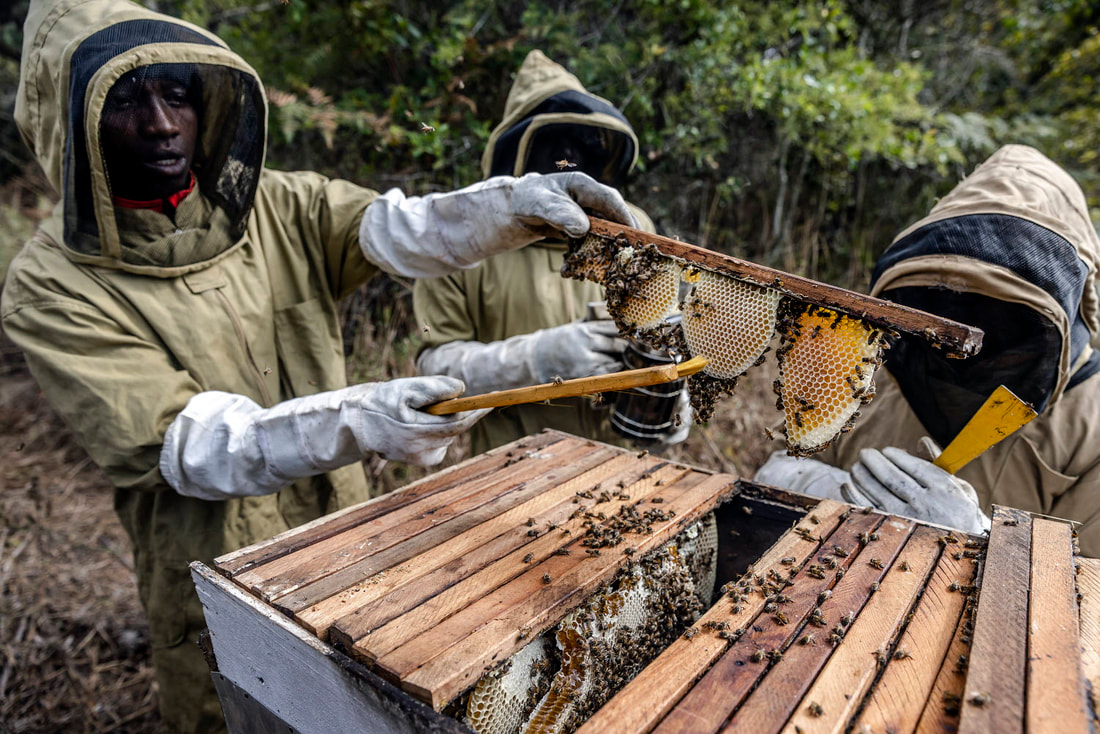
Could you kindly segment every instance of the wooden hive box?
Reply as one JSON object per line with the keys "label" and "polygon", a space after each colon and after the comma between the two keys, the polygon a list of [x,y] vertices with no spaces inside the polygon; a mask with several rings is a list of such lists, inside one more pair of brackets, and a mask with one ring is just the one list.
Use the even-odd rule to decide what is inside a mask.
{"label": "wooden hive box", "polygon": [[[582,732],[819,731],[1017,731],[1089,726],[1094,713],[1087,686],[1100,668],[1095,646],[1080,643],[1098,638],[1100,568],[1074,556],[1070,525],[999,508],[989,542],[902,519],[795,495],[553,431],[546,431],[465,461],[390,494],[217,559],[214,570],[195,563],[193,573],[210,629],[214,674],[232,732],[265,731],[279,725],[301,731],[469,731],[448,707],[484,675],[562,619],[631,562],[664,544],[690,523],[714,510],[719,519],[718,579],[726,588],[700,619],[584,724]],[[584,545],[587,523],[608,523],[627,505],[651,511],[646,532],[627,533],[618,545],[596,549]]]}

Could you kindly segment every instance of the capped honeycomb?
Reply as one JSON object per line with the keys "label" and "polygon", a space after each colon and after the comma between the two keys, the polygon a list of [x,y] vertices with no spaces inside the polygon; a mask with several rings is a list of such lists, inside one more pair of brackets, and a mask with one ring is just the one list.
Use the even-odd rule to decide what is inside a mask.
{"label": "capped honeycomb", "polygon": [[713,513],[691,525],[662,548],[626,568],[616,580],[601,589],[565,618],[556,629],[538,638],[476,684],[467,704],[466,723],[480,734],[563,734],[573,731],[693,622],[710,601],[716,577],[717,529]]}
{"label": "capped honeycomb", "polygon": [[777,310],[782,296],[776,291],[760,287],[709,271],[698,271],[698,277],[684,306],[682,324],[687,347],[692,356],[706,356],[709,361],[703,371],[712,377],[728,379],[739,377],[761,358],[776,330]]}
{"label": "capped honeycomb", "polygon": [[[873,374],[893,332],[876,328],[868,322],[817,305],[785,293],[781,278],[767,285],[745,280],[697,261],[690,263],[662,252],[654,243],[632,242],[623,235],[611,236],[592,233],[572,243],[561,272],[564,276],[599,281],[606,289],[608,309],[624,336],[640,339],[655,349],[710,360],[702,371],[688,377],[688,390],[696,422],[708,422],[719,399],[734,392],[739,377],[753,366],[761,363],[777,330],[782,336],[777,408],[784,412],[788,453],[806,456],[824,448],[857,417],[859,407],[874,395]],[[678,304],[680,319],[676,321],[676,293],[688,292]]]}
{"label": "capped honeycomb", "polygon": [[679,288],[682,269],[678,263],[669,258],[663,258],[648,271],[646,279],[639,279],[638,285],[622,296],[616,312],[620,328],[646,330],[656,328],[679,311]]}
{"label": "capped honeycomb", "polygon": [[776,388],[779,398],[777,404],[784,412],[788,452],[797,455],[809,455],[826,447],[834,437],[848,428],[857,416],[860,406],[870,400],[874,393],[873,372],[881,362],[885,334],[867,323],[828,309],[808,305],[792,307],[794,312],[780,322],[781,346],[777,351],[780,367]]}

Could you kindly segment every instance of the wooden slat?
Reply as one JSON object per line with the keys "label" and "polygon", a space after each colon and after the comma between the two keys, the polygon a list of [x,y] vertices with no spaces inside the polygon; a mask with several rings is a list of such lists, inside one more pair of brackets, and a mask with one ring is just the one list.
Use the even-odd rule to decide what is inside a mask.
{"label": "wooden slat", "polygon": [[[459,580],[442,574],[436,575],[428,586],[434,593],[412,604],[396,600],[392,609],[388,599],[353,612],[337,620],[331,630],[332,638],[355,656],[367,662],[372,662],[438,625],[467,607],[474,600],[487,596],[533,567],[524,561],[528,553],[540,563],[560,548],[567,548],[583,536],[586,517],[582,514],[562,522],[557,534],[545,534],[514,550],[495,557],[488,563],[483,563],[482,553],[490,556],[499,549],[496,544],[489,544],[471,559],[476,568]],[[627,483],[626,492],[632,500],[618,500],[595,509],[611,516],[623,506],[648,498],[660,483],[668,484],[680,480],[688,471],[685,467],[665,465],[652,475],[634,468],[623,478]],[[570,514],[583,505],[568,503],[566,507]],[[528,528],[522,524],[517,530],[525,537]]]}
{"label": "wooden slat", "polygon": [[[761,611],[765,603],[764,598],[755,594],[743,601],[734,602],[728,595],[723,595],[693,626],[693,632],[676,640],[617,694],[586,721],[576,734],[600,734],[611,731],[648,732],[663,718],[731,643],[711,631],[713,624],[728,624],[731,629],[746,628]],[[786,575],[792,566],[804,566],[820,548],[820,542],[808,540],[792,530],[783,535],[753,566],[756,571],[766,576],[771,570]],[[831,500],[822,500],[794,525],[816,536],[830,536],[841,521],[842,515],[851,511],[850,506]],[[790,565],[783,564],[782,559],[789,559]],[[816,523],[808,519],[811,515],[817,519]],[[735,603],[742,611],[734,612]]]}
{"label": "wooden slat", "polygon": [[[470,607],[480,624],[467,635],[454,640],[447,629],[441,639],[435,635],[421,636],[415,643],[388,656],[386,668],[390,670],[404,669],[402,688],[425,700],[430,700],[436,710],[470,686],[497,663],[514,653],[523,644],[515,633],[522,628],[545,629],[561,620],[568,611],[587,598],[601,585],[611,580],[622,567],[624,559],[618,545],[597,557],[585,557],[579,545],[574,552],[582,557],[579,563],[557,563],[572,560],[577,556],[555,556],[541,564],[540,568],[512,582],[509,593],[502,589],[492,597],[481,600]],[[668,541],[687,524],[695,521],[729,498],[734,486],[732,477],[718,475],[706,478],[681,495],[667,497],[662,509],[676,512],[676,518],[650,526],[652,533],[636,540],[637,553],[643,555]],[[536,573],[548,567],[553,582],[546,584]],[[438,650],[443,651],[418,667],[418,662]],[[453,642],[445,649],[441,643]]]}
{"label": "wooden slat", "polygon": [[[924,587],[939,558],[941,530],[922,526],[915,530],[903,553],[912,570],[908,573],[891,572],[884,577],[879,589],[870,599],[803,698],[784,731],[789,733],[842,732],[858,709],[880,669],[879,654],[889,656],[914,604]],[[821,707],[819,715],[810,710],[811,703]]]}
{"label": "wooden slat", "polygon": [[[573,442],[527,456],[493,474],[488,480],[477,478],[438,493],[427,499],[403,506],[386,514],[254,569],[238,574],[234,580],[262,598],[271,601],[408,539],[426,548],[431,542],[423,533],[442,522],[450,520],[449,530],[455,534],[471,527],[492,514],[505,493],[523,490],[528,482],[539,481],[553,470],[566,470],[571,463],[600,450],[597,443]],[[479,512],[473,512],[494,500],[498,501]],[[410,546],[406,551],[416,553],[416,547]]]}
{"label": "wooden slat", "polygon": [[[959,621],[933,686],[916,727],[917,734],[955,734],[958,729],[959,717],[966,676],[966,662],[969,656],[973,630],[972,614],[976,605],[971,601],[975,595],[968,595],[964,603],[963,614]],[[977,569],[980,576],[980,565]]]}
{"label": "wooden slat", "polygon": [[[891,731],[900,734],[914,730],[932,694],[933,687],[947,657],[954,633],[961,620],[967,594],[948,590],[953,582],[968,586],[973,583],[976,567],[970,558],[955,559],[953,554],[959,551],[949,548],[941,556],[931,579],[919,601],[914,615],[896,648],[911,657],[890,661],[853,729],[859,732],[864,726],[875,732]],[[892,569],[892,573],[904,573],[900,561],[907,560],[903,554]]]}
{"label": "wooden slat", "polygon": [[983,333],[980,329],[891,302],[777,270],[676,240],[591,217],[591,233],[612,239],[624,236],[632,246],[653,244],[663,254],[775,290],[797,299],[840,311],[882,327],[895,329],[917,335],[942,348],[945,352],[958,356],[971,356],[980,350]]}
{"label": "wooden slat", "polygon": [[1028,593],[1030,574],[1031,519],[1028,513],[995,505],[983,578],[974,621],[974,635],[962,705],[959,730],[961,734],[988,732],[1010,734],[1024,731],[1025,681],[1027,657]]}
{"label": "wooden slat", "polygon": [[1090,683],[1089,687],[1093,711],[1100,711],[1100,559],[1078,558],[1079,571],[1077,577],[1078,590],[1081,595],[1080,608],[1080,644],[1083,674]]}
{"label": "wooden slat", "polygon": [[[329,600],[341,592],[359,585],[372,576],[436,549],[471,530],[476,530],[502,516],[513,516],[518,508],[528,506],[530,502],[563,485],[573,486],[581,477],[609,462],[617,455],[620,461],[639,467],[656,465],[656,461],[645,462],[608,446],[598,446],[596,449],[563,466],[557,467],[529,481],[522,481],[513,489],[502,493],[468,512],[449,516],[446,512],[439,512],[435,523],[422,532],[396,541],[387,548],[380,540],[373,543],[379,550],[335,572],[303,585],[294,591],[275,597],[274,601],[280,608],[292,613]],[[401,536],[387,534],[386,540],[393,540]],[[337,603],[345,604],[350,600],[346,598]]]}
{"label": "wooden slat", "polygon": [[849,615],[855,618],[874,593],[874,585],[881,583],[898,554],[905,556],[904,546],[914,528],[914,523],[888,517],[875,532],[880,537],[863,548],[841,580],[836,583],[829,598],[819,605],[828,626],[821,629],[809,624],[799,631],[799,637],[812,632],[815,637],[813,644],[793,644],[783,653],[783,657],[768,672],[762,684],[751,693],[727,726],[724,731],[749,731],[760,734],[779,731],[796,710],[820,669],[825,665],[833,650],[828,638],[830,630]]}
{"label": "wooden slat", "polygon": [[1070,731],[1088,731],[1090,719],[1081,662],[1078,610],[1074,575],[1072,527],[1070,523],[1035,517],[1032,522],[1032,547],[1027,679],[1028,703],[1026,708],[1027,730],[1030,734],[1063,734]]}
{"label": "wooden slat", "polygon": [[518,453],[542,449],[558,442],[582,440],[561,432],[548,429],[540,433],[502,446],[425,477],[404,487],[399,491],[390,493],[327,515],[254,544],[223,555],[215,560],[215,568],[224,575],[231,576],[263,564],[392,511],[401,506],[426,497],[477,476],[483,476],[497,470]]}
{"label": "wooden slat", "polygon": [[[359,580],[334,595],[312,602],[312,585],[279,600],[276,604],[309,629],[326,630],[338,620],[345,619],[344,632],[361,625],[368,629],[376,628],[522,547],[533,555],[531,530],[546,538],[541,544],[548,554],[568,541],[565,531],[578,532],[583,518],[568,519],[582,504],[574,504],[575,492],[588,490],[602,481],[616,481],[621,477],[633,483],[643,472],[658,470],[662,476],[678,476],[687,470],[665,469],[665,465],[642,462],[634,454],[620,454],[537,494],[533,498],[397,565],[372,574],[369,564],[373,556],[333,576],[352,572]],[[597,507],[615,510],[619,506],[601,502]],[[549,526],[556,526],[547,538]]]}
{"label": "wooden slat", "polygon": [[[818,604],[819,594],[831,588],[836,581],[836,571],[828,571],[821,580],[808,574],[809,565],[816,563],[814,558],[783,593],[790,597],[790,603],[778,607],[794,624],[783,624],[770,614],[761,614],[736,643],[731,646],[657,726],[654,731],[663,734],[685,732],[715,732],[720,730],[732,712],[769,669],[770,658],[754,659],[759,651],[766,655],[778,650],[782,652],[799,631],[799,624]],[[882,519],[881,515],[855,512],[850,515],[827,540],[827,546],[839,545],[848,555],[837,558],[839,568],[846,568],[857,558],[860,545],[859,534],[872,532]]]}

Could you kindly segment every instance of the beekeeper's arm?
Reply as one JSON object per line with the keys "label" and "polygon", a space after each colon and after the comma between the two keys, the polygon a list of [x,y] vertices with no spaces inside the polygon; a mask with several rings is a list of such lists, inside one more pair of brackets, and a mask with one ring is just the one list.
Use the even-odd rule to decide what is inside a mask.
{"label": "beekeeper's arm", "polygon": [[598,216],[629,225],[636,223],[620,193],[582,173],[569,172],[541,175],[532,172],[521,177],[497,176],[452,192],[409,198],[394,188],[368,204],[360,226],[359,239],[365,258],[389,273],[417,278],[432,277],[472,267],[487,257],[551,237],[579,237],[587,233],[590,224],[584,210],[591,210]]}
{"label": "beekeeper's arm", "polygon": [[474,411],[443,416],[430,415],[419,408],[463,393],[462,382],[446,377],[420,377],[357,385],[285,401],[265,410],[244,396],[214,390],[194,395],[168,428],[160,458],[160,470],[167,482],[180,494],[210,500],[269,494],[296,480],[348,465],[375,453],[389,459],[424,466],[440,463],[454,437],[468,430],[486,411]]}
{"label": "beekeeper's arm", "polygon": [[[860,458],[847,472],[813,459],[789,457],[781,452],[774,453],[755,475],[755,481],[818,497],[834,499],[862,506],[870,506],[889,513],[956,528],[971,533],[981,533],[989,528],[989,519],[981,510],[977,495],[970,484],[937,467],[931,462],[894,447],[881,449],[864,448],[860,452]],[[929,438],[921,439],[922,450],[934,458],[940,451]]]}

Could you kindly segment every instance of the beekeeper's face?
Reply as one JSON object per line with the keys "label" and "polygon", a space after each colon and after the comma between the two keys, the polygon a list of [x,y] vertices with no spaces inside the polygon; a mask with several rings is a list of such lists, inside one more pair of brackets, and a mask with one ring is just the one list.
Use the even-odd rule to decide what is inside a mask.
{"label": "beekeeper's face", "polygon": [[187,82],[170,76],[143,74],[139,71],[122,77],[108,93],[101,121],[101,142],[113,196],[136,200],[148,200],[167,197],[187,187],[198,136],[199,117]]}

